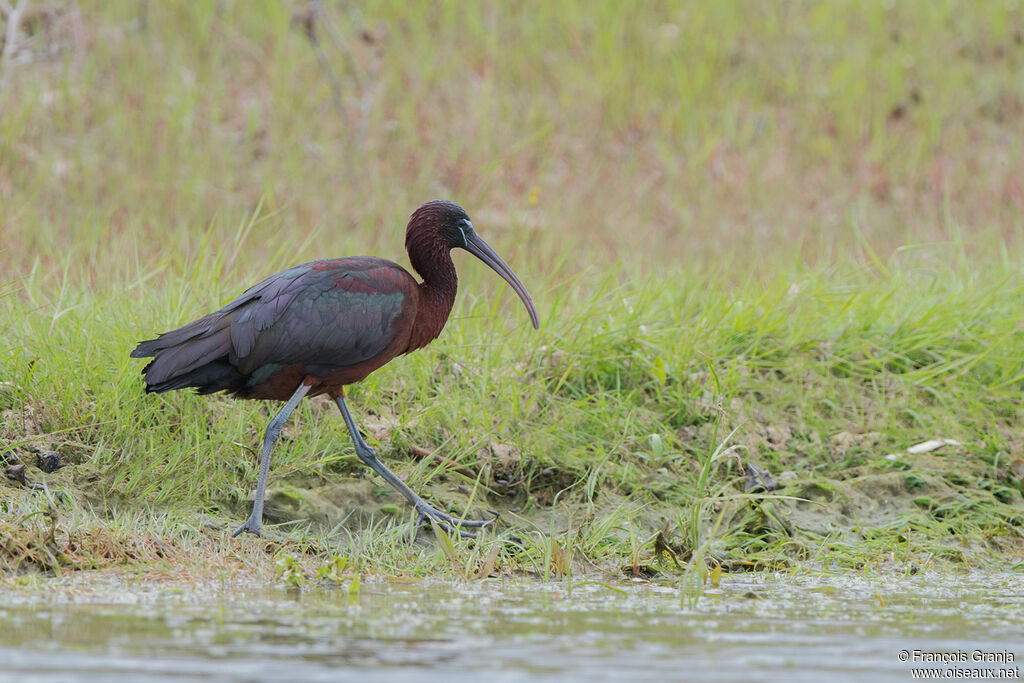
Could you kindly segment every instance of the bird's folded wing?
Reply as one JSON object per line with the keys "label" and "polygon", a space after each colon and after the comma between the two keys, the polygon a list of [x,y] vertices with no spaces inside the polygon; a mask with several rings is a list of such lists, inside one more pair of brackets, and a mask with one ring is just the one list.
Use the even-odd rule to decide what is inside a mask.
{"label": "bird's folded wing", "polygon": [[351,366],[377,355],[394,340],[394,321],[403,315],[403,307],[416,284],[410,275],[396,264],[381,259],[349,258],[304,264],[305,271],[290,277],[294,268],[280,274],[281,282],[262,282],[263,288],[233,315],[230,328],[231,348],[230,361],[247,375],[266,365],[287,365],[298,364],[340,367]]}

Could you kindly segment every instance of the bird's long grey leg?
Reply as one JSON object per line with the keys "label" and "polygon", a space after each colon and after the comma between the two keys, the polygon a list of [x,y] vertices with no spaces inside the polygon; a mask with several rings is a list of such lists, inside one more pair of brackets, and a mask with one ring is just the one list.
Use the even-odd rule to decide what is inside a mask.
{"label": "bird's long grey leg", "polygon": [[261,525],[267,481],[271,459],[272,449],[277,440],[284,425],[301,400],[309,391],[312,385],[303,382],[268,425],[263,440],[259,463],[259,476],[252,511],[246,522],[232,533],[232,537],[236,537],[245,531],[261,537]]}
{"label": "bird's long grey leg", "polygon": [[405,497],[408,502],[414,506],[421,519],[431,518],[440,523],[452,526],[482,527],[490,523],[494,520],[458,520],[430,505],[422,498],[413,491],[378,459],[375,452],[363,439],[349,411],[344,396],[336,396],[334,399],[344,419],[351,436],[357,455],[363,463],[370,467],[381,476],[395,489]]}

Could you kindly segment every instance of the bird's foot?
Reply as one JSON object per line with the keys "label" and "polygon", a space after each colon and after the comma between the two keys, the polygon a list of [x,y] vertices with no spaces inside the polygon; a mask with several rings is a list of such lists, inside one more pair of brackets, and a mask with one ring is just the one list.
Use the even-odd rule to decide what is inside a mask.
{"label": "bird's foot", "polygon": [[482,520],[466,520],[458,519],[438,510],[421,499],[415,505],[419,524],[429,521],[435,522],[447,531],[455,533],[464,538],[477,538],[474,534],[466,531],[460,527],[481,528],[491,524],[499,518],[496,512],[494,519]]}
{"label": "bird's foot", "polygon": [[243,533],[243,532],[252,534],[259,537],[263,536],[261,529],[261,521],[250,516],[247,521],[232,533],[232,538],[237,537]]}

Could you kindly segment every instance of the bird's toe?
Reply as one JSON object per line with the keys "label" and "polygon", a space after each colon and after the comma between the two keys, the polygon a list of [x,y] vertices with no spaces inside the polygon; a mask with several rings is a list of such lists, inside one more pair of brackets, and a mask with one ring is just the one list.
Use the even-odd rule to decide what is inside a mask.
{"label": "bird's toe", "polygon": [[473,520],[457,519],[446,513],[442,512],[423,502],[422,505],[417,505],[418,519],[418,523],[421,524],[430,521],[436,522],[448,531],[455,532],[464,537],[476,538],[470,533],[462,530],[462,527],[471,528],[482,528],[494,522],[499,516],[495,513],[495,519],[483,520]]}
{"label": "bird's toe", "polygon": [[258,522],[254,522],[251,518],[232,533],[232,538],[237,537],[244,533],[252,534],[259,537],[263,536],[261,529],[261,524]]}

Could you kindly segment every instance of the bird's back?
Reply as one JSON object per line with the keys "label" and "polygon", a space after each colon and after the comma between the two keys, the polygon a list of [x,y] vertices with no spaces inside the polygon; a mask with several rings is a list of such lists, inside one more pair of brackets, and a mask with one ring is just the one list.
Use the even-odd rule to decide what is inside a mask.
{"label": "bird's back", "polygon": [[415,317],[418,293],[414,278],[396,263],[370,256],[315,261],[293,267],[267,278],[218,310],[187,325],[139,344],[131,356],[154,358],[144,369],[148,391],[160,392],[194,386],[200,394],[227,391],[244,397],[286,400],[305,376],[315,376],[321,381],[313,393],[321,393],[359,380],[407,349],[409,332]]}

